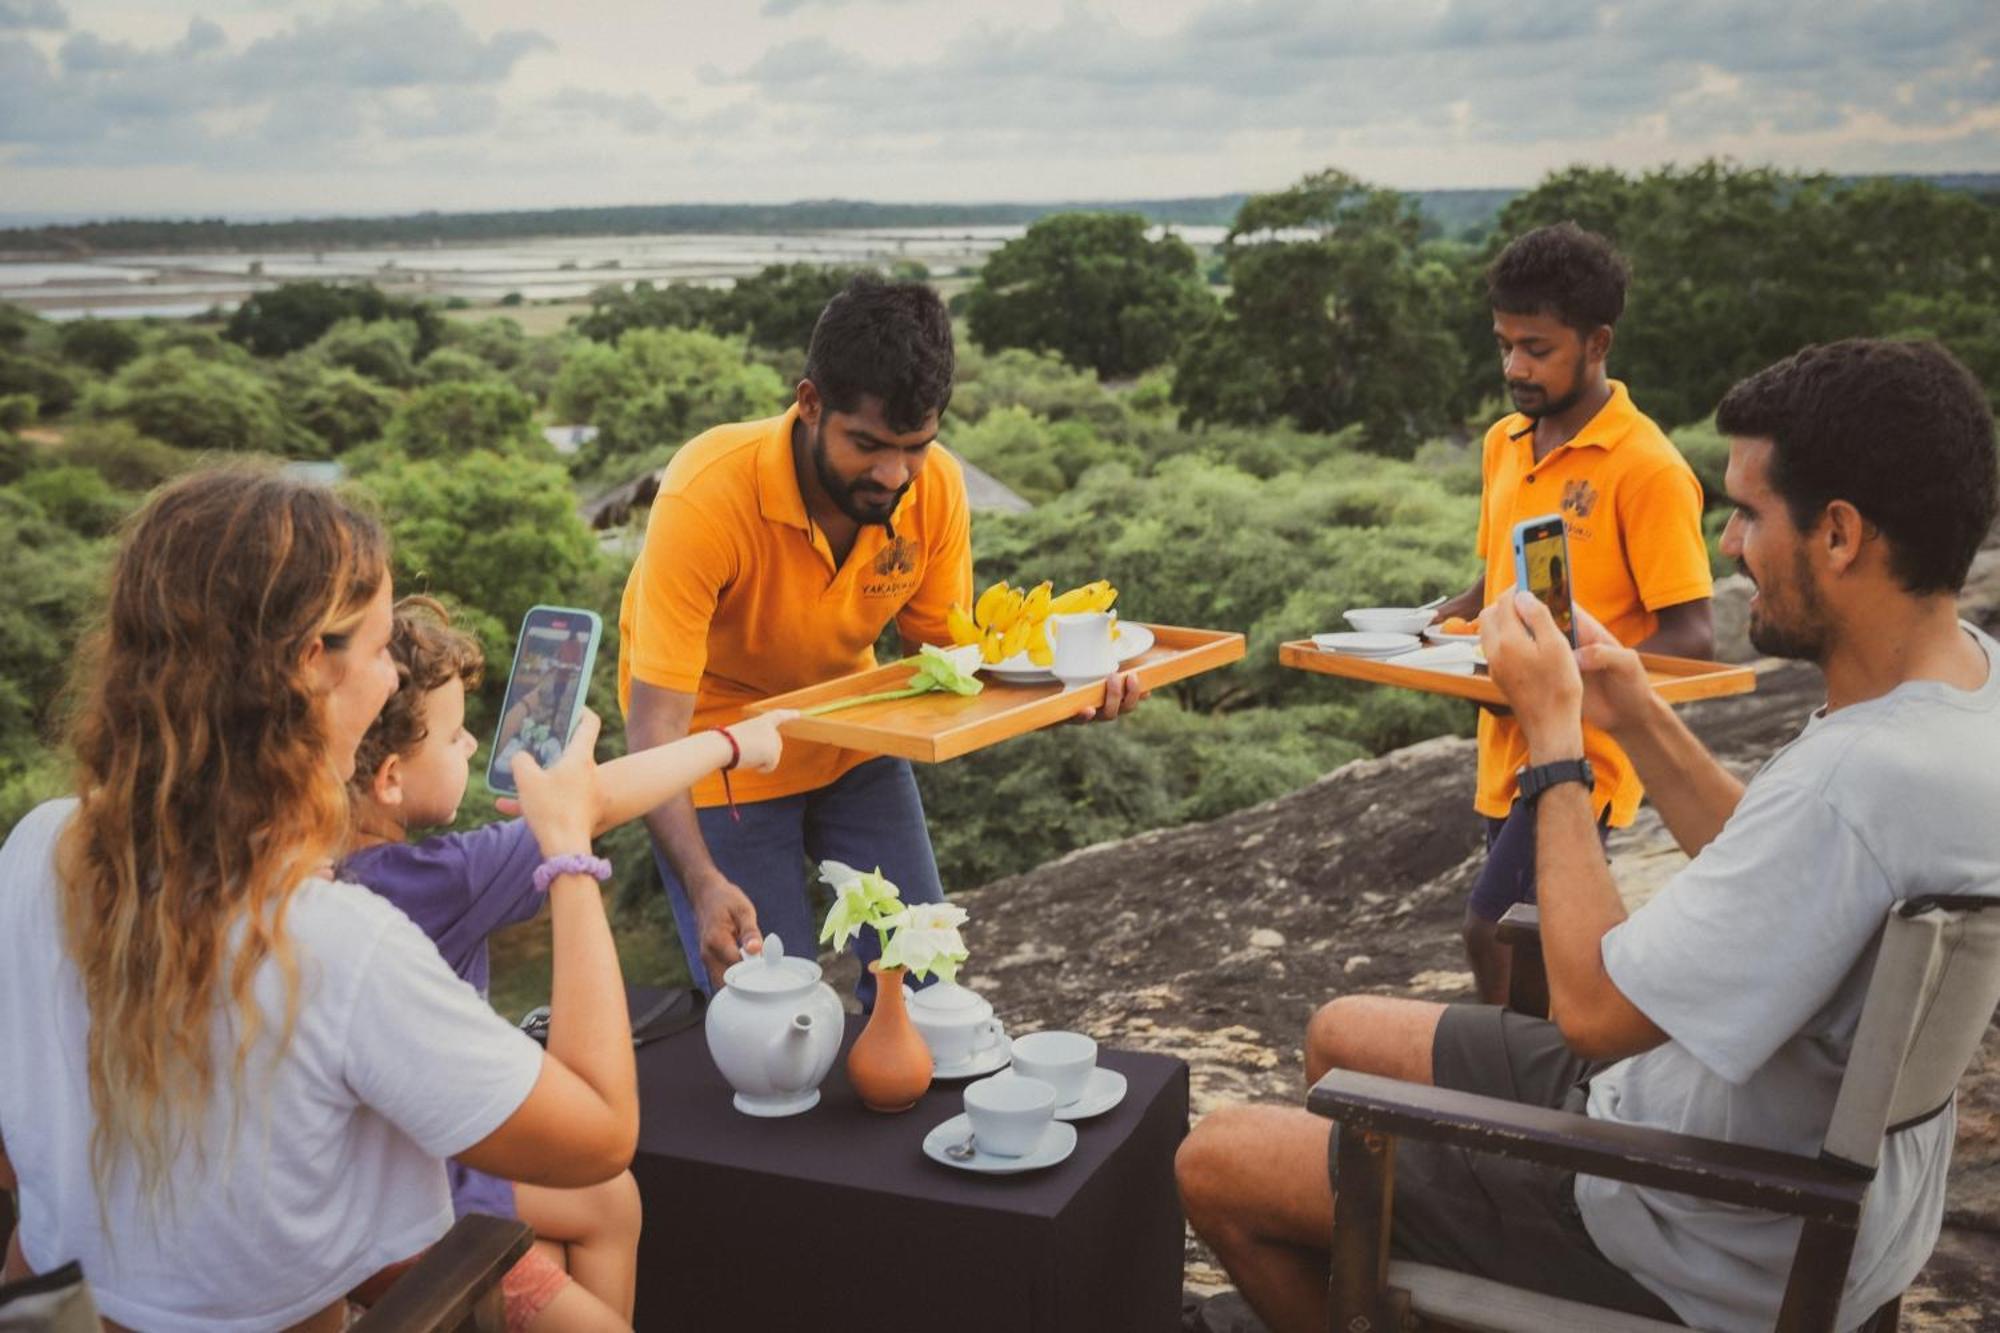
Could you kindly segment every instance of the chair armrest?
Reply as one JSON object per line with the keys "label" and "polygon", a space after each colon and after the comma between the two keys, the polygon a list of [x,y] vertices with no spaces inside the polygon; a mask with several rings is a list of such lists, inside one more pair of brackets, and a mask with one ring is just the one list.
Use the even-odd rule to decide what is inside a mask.
{"label": "chair armrest", "polygon": [[1507,909],[1498,923],[1497,935],[1500,942],[1508,945],[1527,944],[1540,945],[1539,909],[1535,904],[1515,903]]}
{"label": "chair armrest", "polygon": [[1594,1120],[1587,1116],[1336,1069],[1315,1084],[1306,1101],[1311,1111],[1362,1131],[1452,1144],[1471,1150],[1568,1168],[1577,1172],[1805,1218],[1854,1225],[1871,1180],[1814,1159],[1645,1127]]}
{"label": "chair armrest", "polygon": [[433,1330],[456,1330],[472,1317],[482,1299],[498,1290],[500,1280],[533,1243],[533,1230],[518,1220],[471,1214],[463,1217],[350,1328],[350,1333],[429,1333]]}

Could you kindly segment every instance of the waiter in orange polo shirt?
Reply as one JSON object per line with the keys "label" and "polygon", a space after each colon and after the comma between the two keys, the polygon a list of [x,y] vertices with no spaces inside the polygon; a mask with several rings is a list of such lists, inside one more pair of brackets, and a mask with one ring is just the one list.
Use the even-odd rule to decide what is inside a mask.
{"label": "waiter in orange polo shirt", "polygon": [[[1608,378],[1606,365],[1629,279],[1626,264],[1605,239],[1568,222],[1527,232],[1504,249],[1485,274],[1503,375],[1516,410],[1495,424],[1484,439],[1482,504],[1477,545],[1485,570],[1471,588],[1439,609],[1439,617],[1474,617],[1515,582],[1510,536],[1517,522],[1560,512],[1565,520],[1572,597],[1623,642],[1649,652],[1696,658],[1712,657],[1711,576],[1701,524],[1702,491],[1690,467],[1656,424],[1635,407],[1624,384]],[[1518,795],[1517,775],[1529,758],[1525,741],[1511,716],[1483,710],[1479,720],[1477,810],[1486,818],[1488,858],[1469,900],[1463,935],[1481,1000],[1503,1004],[1508,988],[1507,954],[1497,941],[1497,922],[1508,906],[1535,898],[1535,820]],[[1585,728],[1601,830],[1631,823],[1644,792],[1629,760],[1605,732]]]}
{"label": "waiter in orange polo shirt", "polygon": [[[684,446],[667,466],[620,609],[620,691],[632,750],[668,743],[700,728],[727,728],[750,702],[874,667],[874,644],[892,619],[904,648],[948,643],[947,610],[973,601],[969,511],[961,467],[935,440],[952,388],[955,361],[949,315],[929,286],[860,278],[829,302],[815,327],[793,407],[774,419],[716,427]],[[910,904],[942,900],[942,890],[913,774],[905,761],[795,739],[774,771],[713,777],[646,817],[691,973],[710,992],[726,967],[776,933],[791,953],[811,955],[816,939],[805,868],[824,858],[884,872]],[[1110,680],[1101,716],[1113,718],[1144,697],[1134,677]],[[880,952],[872,929],[859,942],[864,964]],[[875,981],[864,965],[858,992],[871,1005]]]}

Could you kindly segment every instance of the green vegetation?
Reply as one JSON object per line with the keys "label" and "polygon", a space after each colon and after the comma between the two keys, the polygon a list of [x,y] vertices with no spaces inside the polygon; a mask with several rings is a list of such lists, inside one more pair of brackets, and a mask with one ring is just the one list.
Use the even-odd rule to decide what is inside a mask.
{"label": "green vegetation", "polygon": [[1091,369],[1104,379],[1135,375],[1169,360],[1190,325],[1205,317],[1209,303],[1197,276],[1195,251],[1177,238],[1148,239],[1145,220],[1137,215],[1074,213],[1039,220],[989,258],[963,306],[973,337],[987,350],[1015,347],[1054,351],[1072,365]]}
{"label": "green vegetation", "polygon": [[[1429,696],[1332,682],[1278,669],[1277,644],[1337,624],[1345,607],[1414,602],[1469,582],[1479,483],[1476,440],[1498,388],[1477,274],[1512,230],[1566,215],[1613,232],[1638,274],[1613,358],[1641,405],[1670,426],[1715,501],[1727,445],[1706,419],[1728,380],[1817,337],[1922,332],[1940,336],[2000,391],[2000,208],[1905,181],[1849,184],[1708,166],[1631,178],[1577,169],[1513,201],[1491,239],[1437,239],[1402,197],[1331,172],[1243,203],[1219,260],[1229,289],[1219,300],[1199,286],[1193,256],[1128,219],[1068,218],[1039,226],[971,294],[945,444],[1037,504],[1030,513],[974,520],[978,580],[1116,582],[1128,618],[1241,629],[1250,641],[1244,664],[1167,690],[1118,726],[1053,730],[919,773],[946,883],[965,887],[1104,839],[1217,815],[1289,791],[1345,761],[1472,725],[1471,709]],[[61,691],[119,521],[151,487],[215,452],[337,462],[395,534],[397,587],[444,597],[486,644],[492,667],[468,714],[474,734],[489,735],[520,614],[537,600],[589,606],[614,624],[636,530],[602,540],[579,517],[581,501],[663,464],[684,441],[714,424],[780,411],[818,306],[845,274],[776,265],[733,289],[604,288],[571,331],[529,337],[511,318],[464,321],[365,289],[299,283],[262,294],[217,332],[198,325],[99,320],[61,326],[0,306],[0,580],[14,590],[0,611],[0,831],[66,781],[55,736]],[[680,967],[642,829],[612,834],[626,955],[644,977],[668,978]],[[617,750],[615,647],[601,654],[591,697]],[[596,425],[597,440],[562,459],[539,433],[554,423]],[[532,959],[499,992],[511,1005],[535,987]],[[491,818],[491,796],[476,779],[463,818]]]}

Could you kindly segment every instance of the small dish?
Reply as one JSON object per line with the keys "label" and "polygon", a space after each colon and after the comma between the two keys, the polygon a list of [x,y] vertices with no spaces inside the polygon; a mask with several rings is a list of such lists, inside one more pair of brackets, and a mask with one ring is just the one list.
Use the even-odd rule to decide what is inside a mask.
{"label": "small dish", "polygon": [[1472,675],[1483,659],[1476,644],[1454,642],[1425,647],[1387,659],[1391,664],[1460,675]]}
{"label": "small dish", "polygon": [[1407,634],[1348,632],[1316,634],[1311,637],[1313,642],[1320,650],[1364,657],[1389,657],[1412,651],[1420,647],[1420,641],[1415,635]]}
{"label": "small dish", "polygon": [[963,1144],[972,1133],[969,1117],[962,1113],[945,1121],[930,1131],[923,1140],[922,1151],[930,1159],[950,1168],[980,1174],[1005,1175],[1043,1169],[1059,1164],[1073,1154],[1079,1133],[1073,1124],[1052,1120],[1033,1149],[1020,1157],[997,1156],[978,1149],[975,1141],[973,1156],[962,1160],[948,1155],[945,1149]]}
{"label": "small dish", "polygon": [[1072,1122],[1092,1118],[1110,1111],[1122,1102],[1128,1087],[1127,1078],[1118,1071],[1099,1066],[1092,1070],[1082,1095],[1073,1103],[1057,1107],[1054,1113],[1057,1122]]}

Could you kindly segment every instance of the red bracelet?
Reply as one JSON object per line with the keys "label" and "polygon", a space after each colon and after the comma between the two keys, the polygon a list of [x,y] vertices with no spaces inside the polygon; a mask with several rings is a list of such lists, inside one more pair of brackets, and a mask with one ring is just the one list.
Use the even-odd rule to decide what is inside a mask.
{"label": "red bracelet", "polygon": [[722,736],[729,744],[731,751],[731,759],[720,771],[725,791],[725,796],[732,820],[740,823],[740,812],[734,800],[729,775],[729,771],[740,765],[741,759],[741,752],[739,744],[732,734],[724,727],[719,726],[710,729]]}

